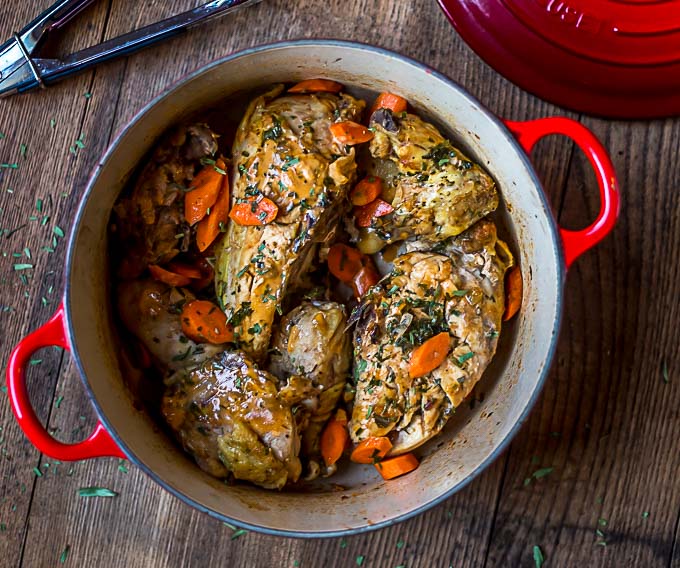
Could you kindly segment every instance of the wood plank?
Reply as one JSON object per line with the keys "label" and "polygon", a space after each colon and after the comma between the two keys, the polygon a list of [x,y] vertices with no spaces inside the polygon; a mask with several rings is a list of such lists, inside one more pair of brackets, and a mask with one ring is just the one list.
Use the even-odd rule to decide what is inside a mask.
{"label": "wood plank", "polygon": [[[577,262],[569,274],[563,327],[557,361],[537,409],[513,444],[489,558],[489,566],[529,564],[533,545],[540,545],[552,566],[668,566],[680,507],[680,443],[678,439],[680,392],[677,382],[664,383],[663,375],[664,362],[671,376],[677,375],[679,351],[675,324],[679,321],[677,256],[680,252],[680,201],[677,190],[680,173],[677,162],[680,122],[622,123],[588,119],[583,122],[597,133],[612,153],[622,184],[624,202],[620,223],[613,235]],[[569,228],[579,228],[596,215],[599,205],[592,174],[579,152],[569,173],[568,196],[559,220]],[[523,480],[540,467],[555,467],[551,474],[524,487]]]}
{"label": "wood plank", "polygon": [[[45,246],[52,248],[53,227],[66,225],[78,200],[77,186],[82,186],[91,166],[69,152],[69,148],[79,136],[82,117],[88,101],[83,97],[91,80],[91,74],[87,74],[47,92],[0,101],[0,164],[18,164],[17,168],[0,167],[0,228],[12,230],[22,228],[11,234],[4,232],[0,237],[0,323],[2,330],[0,341],[0,360],[7,361],[11,349],[18,340],[47,320],[58,303],[62,284],[61,268],[64,262],[65,244],[62,238],[53,254],[42,250]],[[4,394],[0,408],[0,480],[0,552],[5,566],[18,565],[26,532],[27,516],[36,477],[32,469],[39,465],[39,454],[27,440],[16,423]],[[49,348],[36,354],[28,378],[29,393],[40,419],[45,420],[51,408],[61,353]],[[79,19],[80,33],[68,35],[58,45],[59,49],[71,51],[99,40],[106,12],[106,2],[84,12]],[[0,37],[8,37],[50,4],[52,0],[41,0],[34,2],[3,3],[0,7]],[[31,264],[35,268],[19,271],[14,270],[14,264]],[[36,209],[40,198],[42,213]],[[21,151],[21,144],[26,144],[25,153]],[[15,259],[13,253],[23,256]],[[31,258],[24,251],[27,247]],[[24,285],[21,276],[27,279]]]}

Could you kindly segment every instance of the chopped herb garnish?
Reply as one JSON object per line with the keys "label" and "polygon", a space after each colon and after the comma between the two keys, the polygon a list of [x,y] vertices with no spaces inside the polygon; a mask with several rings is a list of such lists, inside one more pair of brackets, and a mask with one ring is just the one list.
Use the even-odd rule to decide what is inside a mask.
{"label": "chopped herb garnish", "polygon": [[544,556],[540,547],[536,545],[534,546],[533,547],[533,559],[534,557],[535,568],[541,568],[544,562]]}
{"label": "chopped herb garnish", "polygon": [[603,526],[607,526],[607,520],[602,518],[599,518],[598,521],[598,525]]}
{"label": "chopped herb garnish", "polygon": [[43,474],[42,473],[37,467],[34,467],[33,470],[34,474],[38,477],[42,477]]}
{"label": "chopped herb garnish", "polygon": [[663,364],[662,374],[664,383],[667,384],[669,383],[669,375],[667,363],[668,362],[664,361]]}
{"label": "chopped herb garnish", "polygon": [[86,99],[90,99],[92,96],[93,95],[89,92],[85,92],[83,95]]}
{"label": "chopped herb garnish", "polygon": [[642,513],[642,518],[647,519],[649,517],[650,513],[646,511]]}
{"label": "chopped herb garnish", "polygon": [[457,290],[453,292],[453,296],[460,297],[465,296],[468,294],[468,290]]}
{"label": "chopped herb garnish", "polygon": [[340,547],[342,548],[346,548],[347,544],[347,541],[344,539],[343,538],[340,542]]}
{"label": "chopped herb garnish", "polygon": [[44,361],[41,359],[32,359],[29,361],[29,365],[33,366],[41,364]]}
{"label": "chopped herb garnish", "polygon": [[118,471],[119,471],[125,474],[129,473],[129,471],[125,464],[125,462],[124,460],[120,460],[118,466]]}
{"label": "chopped herb garnish", "polygon": [[84,487],[79,489],[78,492],[79,496],[84,497],[109,497],[109,498],[118,496],[118,493],[108,488],[100,487],[92,486],[94,487]]}
{"label": "chopped herb garnish", "polygon": [[403,548],[405,544],[405,542],[401,539],[397,542],[396,547],[399,549]]}
{"label": "chopped herb garnish", "polygon": [[297,158],[288,158],[284,163],[282,166],[282,171],[286,171],[291,167],[299,163],[300,162],[299,158],[295,157]]}
{"label": "chopped herb garnish", "polygon": [[357,555],[356,562],[357,566],[362,566],[364,562],[365,558],[363,555],[359,555],[358,557]]}
{"label": "chopped herb garnish", "polygon": [[14,270],[16,271],[20,271],[24,270],[31,269],[33,268],[33,264],[25,263],[18,263],[14,264]]}
{"label": "chopped herb garnish", "polygon": [[21,143],[20,146],[20,154],[22,158],[25,158],[26,156],[27,150],[27,146],[25,143]]}
{"label": "chopped herb garnish", "polygon": [[188,346],[185,352],[177,354],[178,355],[173,356],[172,360],[174,361],[178,361],[185,360],[188,356],[191,351],[191,346]]}
{"label": "chopped herb garnish", "polygon": [[255,334],[260,334],[262,330],[262,326],[258,323],[255,323],[252,327],[248,329],[248,333]]}
{"label": "chopped herb garnish", "polygon": [[0,163],[0,168],[13,169],[18,169],[18,163]]}
{"label": "chopped herb garnish", "polygon": [[53,230],[54,233],[57,237],[62,238],[66,235],[65,234],[63,230],[58,226],[55,226]]}
{"label": "chopped herb garnish", "polygon": [[267,140],[277,140],[281,136],[283,132],[280,121],[276,118],[274,118],[272,127],[264,131],[263,136],[263,142]]}
{"label": "chopped herb garnish", "polygon": [[457,362],[461,365],[474,356],[474,352],[469,352],[457,357]]}
{"label": "chopped herb garnish", "polygon": [[53,117],[51,120],[50,118],[50,126],[53,130],[54,129],[56,125],[56,121]]}

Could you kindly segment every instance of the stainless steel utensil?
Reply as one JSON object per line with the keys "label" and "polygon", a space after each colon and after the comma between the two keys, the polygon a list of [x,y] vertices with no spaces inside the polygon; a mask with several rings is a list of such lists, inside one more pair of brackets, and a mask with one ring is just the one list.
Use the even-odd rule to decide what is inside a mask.
{"label": "stainless steel utensil", "polygon": [[34,57],[46,35],[62,27],[94,0],[59,0],[0,47],[0,98],[26,92],[39,87],[43,88],[71,75],[78,73],[105,61],[132,53],[163,40],[180,34],[196,25],[256,3],[261,0],[214,0],[193,9],[77,52],[62,59],[43,59]]}

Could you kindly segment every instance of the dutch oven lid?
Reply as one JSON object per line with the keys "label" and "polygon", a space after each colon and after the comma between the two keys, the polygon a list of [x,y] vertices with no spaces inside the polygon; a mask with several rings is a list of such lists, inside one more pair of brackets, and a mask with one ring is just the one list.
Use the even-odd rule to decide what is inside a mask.
{"label": "dutch oven lid", "polygon": [[608,117],[647,118],[680,114],[680,0],[439,0],[440,5],[462,38],[488,63],[506,77],[523,88],[553,103],[579,111]]}

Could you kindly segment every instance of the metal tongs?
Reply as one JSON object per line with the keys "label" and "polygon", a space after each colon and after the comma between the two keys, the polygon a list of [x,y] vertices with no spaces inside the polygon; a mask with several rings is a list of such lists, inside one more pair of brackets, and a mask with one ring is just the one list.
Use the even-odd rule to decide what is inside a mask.
{"label": "metal tongs", "polygon": [[95,0],[60,0],[0,47],[0,97],[26,92],[38,87],[43,88],[62,79],[90,68],[104,61],[129,54],[160,41],[180,34],[190,28],[209,19],[227,14],[239,8],[254,4],[261,0],[214,0],[188,11],[77,52],[61,60],[53,59],[42,59],[34,57],[47,34],[62,27],[77,14]]}

